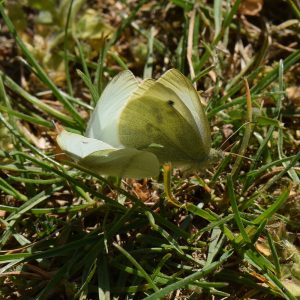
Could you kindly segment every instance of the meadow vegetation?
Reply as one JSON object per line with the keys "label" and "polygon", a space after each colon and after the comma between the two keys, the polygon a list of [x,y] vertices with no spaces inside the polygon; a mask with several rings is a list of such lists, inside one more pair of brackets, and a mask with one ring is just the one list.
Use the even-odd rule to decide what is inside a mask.
{"label": "meadow vegetation", "polygon": [[[245,0],[225,1],[169,0],[159,1],[132,0],[16,1],[1,1],[0,88],[0,206],[1,235],[0,246],[0,299],[296,299],[300,297],[299,217],[300,213],[299,161],[300,127],[300,50],[299,39],[300,9],[298,0]],[[204,170],[187,174],[175,169],[171,174],[166,166],[158,177],[139,180],[99,176],[80,167],[62,153],[56,142],[58,124],[70,131],[83,134],[89,117],[103,90],[112,77],[123,70],[129,69],[139,78],[157,78],[170,68],[177,68],[194,83],[202,98],[210,124],[213,147],[228,153]]]}

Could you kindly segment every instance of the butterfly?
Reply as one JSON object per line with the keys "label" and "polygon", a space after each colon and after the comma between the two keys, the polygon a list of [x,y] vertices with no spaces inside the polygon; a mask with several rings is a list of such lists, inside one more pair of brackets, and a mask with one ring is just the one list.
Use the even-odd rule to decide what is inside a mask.
{"label": "butterfly", "polygon": [[59,146],[82,166],[98,174],[137,178],[156,176],[159,174],[160,165],[169,161],[176,167],[198,169],[204,166],[213,157],[217,157],[217,151],[211,148],[211,141],[209,124],[199,96],[189,79],[176,69],[171,69],[162,75],[158,80],[146,79],[140,83],[129,70],[123,71],[112,79],[103,92],[89,120],[85,136],[64,131],[58,135],[57,140]]}

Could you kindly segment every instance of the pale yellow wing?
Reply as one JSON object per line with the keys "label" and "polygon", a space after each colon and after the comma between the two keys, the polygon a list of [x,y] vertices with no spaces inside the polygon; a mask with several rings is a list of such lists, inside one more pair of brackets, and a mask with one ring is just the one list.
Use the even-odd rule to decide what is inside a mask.
{"label": "pale yellow wing", "polygon": [[210,149],[211,145],[211,136],[209,124],[198,93],[195,89],[190,80],[186,77],[179,71],[175,69],[170,69],[172,70],[167,71],[164,75],[160,77],[158,81],[168,88],[175,92],[177,95],[190,111],[197,126],[206,152],[208,153]]}
{"label": "pale yellow wing", "polygon": [[[128,102],[120,115],[119,128],[120,140],[123,145],[147,150],[155,153],[161,162],[171,161],[176,165],[186,164],[189,162],[198,162],[207,159],[211,145],[210,134],[207,119],[201,106],[200,100],[197,93],[191,83],[177,70],[170,70],[157,81],[148,80],[140,85]],[[199,111],[200,117],[195,116]]]}
{"label": "pale yellow wing", "polygon": [[129,98],[138,87],[138,83],[131,71],[128,70],[121,72],[111,80],[104,90],[92,114],[87,127],[86,134],[87,137],[97,139],[116,147],[120,147],[121,146],[119,138],[118,127],[117,125],[120,114],[125,105],[126,105]]}
{"label": "pale yellow wing", "polygon": [[101,141],[95,139],[89,138],[74,133],[63,131],[57,136],[57,141],[62,150],[63,150],[75,160],[80,165],[87,169],[100,175],[107,175],[123,177],[140,178],[156,176],[159,174],[159,162],[156,156],[152,153],[131,148],[126,148],[116,149]]}

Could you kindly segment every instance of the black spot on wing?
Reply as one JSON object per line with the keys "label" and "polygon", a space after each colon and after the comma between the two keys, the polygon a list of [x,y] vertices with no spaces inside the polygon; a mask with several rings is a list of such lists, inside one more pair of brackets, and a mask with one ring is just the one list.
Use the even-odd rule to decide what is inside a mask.
{"label": "black spot on wing", "polygon": [[169,106],[173,107],[175,102],[172,100],[168,100],[167,102]]}

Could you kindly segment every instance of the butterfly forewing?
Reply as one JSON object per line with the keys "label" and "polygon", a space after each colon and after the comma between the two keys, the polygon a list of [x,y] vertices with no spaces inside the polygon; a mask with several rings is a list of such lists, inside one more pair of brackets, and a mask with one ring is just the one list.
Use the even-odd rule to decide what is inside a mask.
{"label": "butterfly forewing", "polygon": [[158,82],[146,81],[146,84],[141,84],[129,101],[121,114],[119,124],[119,131],[121,143],[126,146],[134,147],[140,149],[146,149],[156,154],[161,162],[171,161],[176,164],[185,164],[189,161],[198,161],[206,158],[208,154],[202,140],[198,127],[190,110],[172,89]]}
{"label": "butterfly forewing", "polygon": [[133,74],[129,71],[123,71],[113,78],[111,82],[107,85],[100,98],[92,114],[86,130],[86,136],[92,138],[101,140],[115,147],[119,147],[120,145],[118,130],[117,126],[118,122],[117,121],[123,108],[126,104],[130,96],[138,87],[138,83]]}
{"label": "butterfly forewing", "polygon": [[175,92],[180,100],[182,101],[189,110],[192,115],[195,122],[200,133],[199,135],[202,142],[202,146],[205,152],[209,153],[211,145],[211,140],[209,124],[204,110],[202,106],[200,98],[197,91],[195,89],[189,79],[185,77],[182,73],[175,69],[171,69],[161,76],[158,80],[158,82]]}

